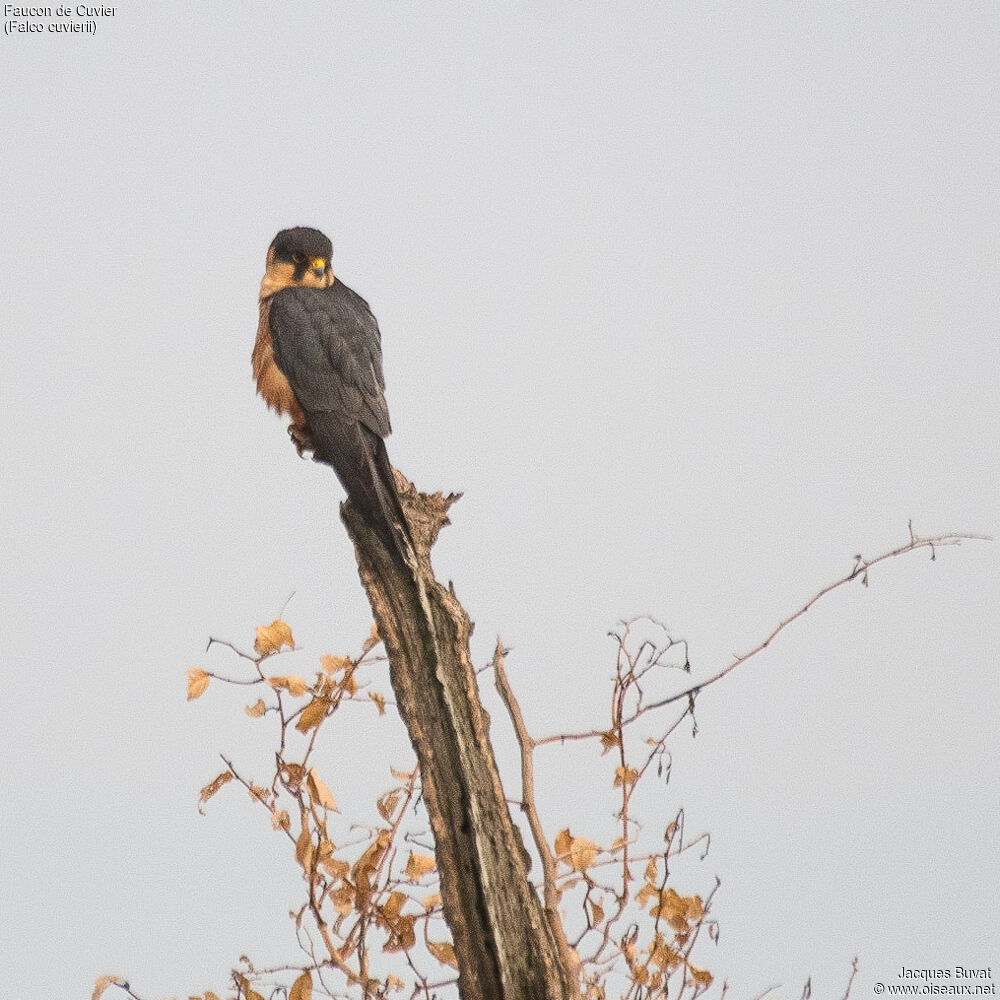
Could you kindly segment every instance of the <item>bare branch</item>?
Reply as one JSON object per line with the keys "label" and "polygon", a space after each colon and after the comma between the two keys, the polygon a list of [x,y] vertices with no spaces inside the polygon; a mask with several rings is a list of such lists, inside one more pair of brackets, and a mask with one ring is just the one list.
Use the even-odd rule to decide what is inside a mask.
{"label": "bare branch", "polygon": [[511,719],[519,747],[521,762],[522,794],[521,807],[526,816],[533,840],[541,860],[543,871],[543,891],[545,915],[555,936],[563,960],[568,969],[575,969],[576,963],[573,959],[558,912],[561,894],[556,886],[556,863],[548,844],[538,814],[535,801],[533,754],[535,744],[528,732],[520,707],[507,678],[504,664],[505,650],[498,635],[492,662],[495,678],[495,685]]}
{"label": "bare branch", "polygon": [[245,652],[229,641],[210,637],[206,646],[206,652],[214,645],[221,645],[230,649],[240,657],[249,660],[255,664],[259,662],[260,657],[256,655]]}
{"label": "bare branch", "polygon": [[[858,958],[856,955],[853,959],[851,972],[844,995],[842,1000],[848,1000],[853,983],[858,970]],[[912,525],[911,527],[911,533],[912,531]]]}
{"label": "bare branch", "polygon": [[[696,695],[769,646],[776,637],[826,595],[856,579],[867,587],[872,566],[920,548],[936,549],[987,536],[951,533],[922,539],[909,524],[909,541],[870,559],[857,554],[850,572],[817,592],[754,647],[705,679],[663,698],[664,669],[691,672],[687,639],[675,639],[665,625],[647,616],[622,621],[611,634],[618,644],[606,728],[533,738],[505,671],[505,650],[498,636],[490,667],[519,745],[522,788],[518,806],[523,812],[543,870],[539,886],[523,879],[536,914],[534,936],[547,935],[562,986],[572,991],[583,981],[588,1000],[604,1000],[614,975],[628,977],[621,1000],[697,1000],[713,985],[712,973],[692,962],[701,930],[717,942],[720,924],[709,914],[719,879],[706,898],[678,891],[674,858],[699,845],[708,848],[708,833],[686,840],[682,807],[659,841],[641,820],[637,787],[670,778],[669,738],[694,710]],[[205,670],[209,677],[241,685],[268,683],[274,697],[246,709],[255,717],[267,712],[278,727],[279,744],[270,788],[243,777],[224,755],[226,770],[201,791],[204,801],[231,777],[269,812],[272,824],[292,845],[308,891],[300,909],[290,914],[308,964],[256,969],[245,956],[246,973],[232,970],[238,995],[253,995],[249,982],[262,976],[309,970],[329,996],[383,997],[405,986],[396,974],[380,970],[379,951],[402,952],[413,1000],[430,1000],[459,981],[427,961],[453,966],[458,944],[436,940],[446,924],[447,898],[424,889],[442,888],[444,870],[457,873],[468,850],[458,834],[443,869],[441,838],[404,827],[434,781],[418,782],[418,769],[391,772],[401,782],[376,802],[385,825],[345,827],[332,796],[311,765],[321,726],[347,701],[392,705],[378,694],[370,701],[357,669],[387,660],[376,652],[383,627],[387,649],[404,658],[421,647],[397,621],[399,609],[378,604],[369,589],[379,627],[372,629],[358,657],[324,657],[312,684],[295,674],[268,677],[262,661],[293,643],[260,627],[254,655],[225,640],[209,639],[254,664],[250,679],[233,680]],[[616,836],[609,848],[564,829],[551,844],[541,824],[533,754],[540,745],[597,739],[612,768]],[[434,712],[410,726],[437,753],[446,741],[430,738],[440,710],[453,711],[478,686],[468,656],[469,623],[450,588],[446,591],[421,570],[417,595],[425,612],[430,586],[436,595],[430,620],[434,649],[455,646],[462,668],[435,697]],[[470,747],[488,747],[487,718],[462,713],[455,715],[460,759]],[[635,722],[675,702],[674,715],[658,716],[657,734],[639,741]],[[506,806],[492,819],[476,818],[488,831],[499,818],[509,823],[521,861],[528,857]],[[444,676],[421,669],[417,695],[407,692],[409,709]],[[457,782],[438,776],[438,812],[454,805],[448,792]],[[380,593],[382,566],[362,567],[366,586]],[[412,852],[404,870],[404,843],[421,847],[432,859]],[[848,1000],[859,967],[855,957],[843,1000]],[[124,979],[113,983],[138,1000]],[[390,660],[390,671],[398,682],[399,664]],[[497,802],[506,802],[497,776]]]}
{"label": "bare branch", "polygon": [[748,652],[736,656],[731,663],[707,679],[661,700],[648,704],[624,722],[628,724],[645,712],[660,708],[684,699],[691,699],[707,687],[722,679],[739,666],[768,647],[773,640],[788,626],[809,611],[817,602],[830,593],[860,577],[863,584],[867,587],[869,569],[877,564],[921,548],[930,548],[934,559],[936,547],[957,545],[966,540],[992,541],[992,537],[978,534],[947,534],[925,538],[914,534],[910,521],[910,540],[905,544],[867,560],[859,554],[855,556],[855,563],[850,573],[827,585],[815,594],[798,610],[781,621],[762,642]]}

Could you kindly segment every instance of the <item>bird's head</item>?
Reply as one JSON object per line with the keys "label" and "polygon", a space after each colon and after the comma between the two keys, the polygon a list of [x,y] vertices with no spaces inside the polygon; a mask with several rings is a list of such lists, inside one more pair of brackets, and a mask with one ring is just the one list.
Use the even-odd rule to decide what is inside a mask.
{"label": "bird's head", "polygon": [[325,288],[332,284],[334,277],[331,266],[332,242],[319,230],[307,227],[295,227],[283,230],[276,235],[268,250],[266,269],[261,286],[261,299],[266,298],[282,288],[295,285]]}

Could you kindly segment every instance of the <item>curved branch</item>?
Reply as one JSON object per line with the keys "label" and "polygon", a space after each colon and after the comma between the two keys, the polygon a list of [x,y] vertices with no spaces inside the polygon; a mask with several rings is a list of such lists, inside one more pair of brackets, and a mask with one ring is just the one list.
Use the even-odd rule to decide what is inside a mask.
{"label": "curved branch", "polygon": [[965,540],[993,541],[992,537],[979,534],[947,534],[924,538],[914,534],[911,521],[909,527],[910,538],[907,543],[869,559],[856,554],[855,564],[850,573],[829,584],[816,593],[798,610],[784,619],[756,646],[748,652],[736,656],[732,662],[709,678],[661,700],[645,705],[631,717],[623,721],[623,725],[627,725],[646,712],[686,699],[692,699],[705,688],[722,679],[739,666],[768,647],[773,640],[788,626],[806,613],[820,600],[833,591],[860,577],[864,586],[868,585],[868,570],[877,564],[921,548],[930,548],[934,559],[936,547],[958,545]]}
{"label": "curved branch", "polygon": [[562,959],[566,966],[578,973],[577,964],[572,955],[558,910],[561,894],[556,885],[557,868],[555,859],[547,843],[535,803],[533,753],[535,742],[528,732],[520,706],[509,683],[504,666],[505,650],[498,636],[492,662],[496,688],[506,708],[514,729],[520,752],[522,788],[521,807],[526,816],[534,843],[539,854],[543,870],[544,911],[558,946]]}

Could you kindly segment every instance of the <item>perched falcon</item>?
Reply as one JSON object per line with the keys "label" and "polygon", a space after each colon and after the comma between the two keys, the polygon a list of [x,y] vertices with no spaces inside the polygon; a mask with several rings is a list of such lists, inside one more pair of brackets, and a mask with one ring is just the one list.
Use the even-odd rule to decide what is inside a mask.
{"label": "perched falcon", "polygon": [[394,556],[402,556],[412,543],[384,442],[391,429],[384,391],[380,331],[366,301],[336,278],[331,269],[332,244],[324,234],[312,228],[298,227],[280,231],[270,245],[259,295],[259,326],[251,360],[258,391],[269,407],[292,418],[288,431],[300,454],[312,450],[314,460],[332,465],[350,500]]}

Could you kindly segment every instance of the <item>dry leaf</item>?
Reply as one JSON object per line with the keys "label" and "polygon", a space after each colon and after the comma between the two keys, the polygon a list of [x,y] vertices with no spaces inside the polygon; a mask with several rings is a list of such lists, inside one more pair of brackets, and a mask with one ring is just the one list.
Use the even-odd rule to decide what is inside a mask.
{"label": "dry leaf", "polygon": [[288,995],[288,1000],[311,1000],[312,994],[312,980],[310,970],[305,970],[293,983]]}
{"label": "dry leaf", "polygon": [[202,668],[196,667],[192,667],[187,670],[187,701],[193,700],[201,696],[207,688],[210,678],[210,674]]}
{"label": "dry leaf", "polygon": [[683,956],[669,945],[661,934],[657,933],[649,949],[651,964],[655,965],[662,971],[673,969],[683,960]]}
{"label": "dry leaf", "polygon": [[380,829],[375,838],[369,845],[355,864],[352,870],[352,876],[359,889],[367,890],[370,886],[370,877],[391,842],[391,831],[384,829]]}
{"label": "dry leaf", "polygon": [[354,665],[354,661],[350,657],[342,656],[336,656],[329,654],[324,654],[321,658],[321,665],[324,671],[331,674],[344,670]]}
{"label": "dry leaf", "polygon": [[380,637],[378,631],[377,623],[373,623],[371,627],[370,632],[362,647],[362,656],[366,655],[380,641]]}
{"label": "dry leaf", "polygon": [[380,716],[385,715],[385,696],[378,692],[373,691],[369,693],[369,697],[376,705]]}
{"label": "dry leaf", "polygon": [[636,901],[640,907],[645,907],[646,903],[650,897],[659,897],[659,891],[653,884],[646,882],[638,891],[636,895]]}
{"label": "dry leaf", "polygon": [[582,871],[594,864],[597,854],[600,849],[599,845],[589,839],[581,837],[574,837],[570,853],[571,862],[574,869]]}
{"label": "dry leaf", "polygon": [[457,969],[458,965],[453,945],[449,942],[437,942],[428,940],[426,943],[428,949],[440,963],[450,966]]}
{"label": "dry leaf", "polygon": [[711,984],[713,980],[713,975],[707,970],[695,966],[689,963],[688,970],[693,981],[699,985],[707,986]]}
{"label": "dry leaf", "polygon": [[263,716],[266,711],[266,706],[263,699],[258,699],[258,701],[252,705],[245,706],[245,711],[247,715],[253,718],[257,718]]}
{"label": "dry leaf", "polygon": [[563,828],[555,837],[554,845],[557,856],[560,860],[565,860],[569,853],[572,841],[572,837],[568,828]]}
{"label": "dry leaf", "polygon": [[348,862],[331,856],[324,856],[322,860],[322,865],[335,881],[340,881],[347,877],[350,870],[350,866]]}
{"label": "dry leaf", "polygon": [[294,642],[290,627],[280,619],[276,619],[269,625],[256,627],[254,649],[262,658],[277,652],[285,645],[294,650]]}
{"label": "dry leaf", "polygon": [[287,689],[292,696],[300,696],[309,690],[309,686],[305,679],[298,675],[292,674],[273,677],[268,678],[268,684],[274,689]]}
{"label": "dry leaf", "polygon": [[377,804],[378,811],[387,822],[390,822],[402,794],[399,789],[394,789],[385,793],[378,799]]}
{"label": "dry leaf", "polygon": [[268,805],[273,794],[270,790],[251,781],[248,789],[251,799],[259,801]]}
{"label": "dry leaf", "polygon": [[602,756],[612,749],[620,746],[620,736],[617,730],[613,730],[602,733],[600,739],[602,750]]}
{"label": "dry leaf", "polygon": [[415,881],[434,870],[436,866],[435,857],[415,853],[411,850],[405,870],[405,873],[408,878]]}
{"label": "dry leaf", "polygon": [[383,952],[407,951],[414,946],[416,938],[414,929],[415,917],[411,915],[401,915],[401,909],[409,899],[403,892],[393,891],[377,911],[377,917],[378,923],[389,931],[389,937],[383,946]]}
{"label": "dry leaf", "polygon": [[233,776],[229,769],[218,775],[212,782],[202,788],[199,799],[199,812],[202,812],[201,807],[206,803],[208,799],[215,795],[222,786],[232,780]]}
{"label": "dry leaf", "polygon": [[303,812],[302,819],[302,828],[299,836],[296,841],[295,855],[297,860],[303,868],[306,873],[310,872],[312,866],[312,862],[314,851],[314,845],[312,839],[312,832],[308,824],[308,815]]}
{"label": "dry leaf", "polygon": [[631,937],[622,938],[621,946],[622,952],[630,968],[634,962],[635,952],[635,938],[638,932],[636,927],[636,933]]}
{"label": "dry leaf", "polygon": [[382,949],[385,952],[407,951],[414,946],[416,940],[414,927],[416,918],[412,915],[406,915],[398,918],[391,923],[388,928],[390,932],[389,936]]}
{"label": "dry leaf", "polygon": [[238,973],[233,974],[243,992],[244,1000],[265,1000],[260,994],[253,990],[247,977]]}
{"label": "dry leaf", "polygon": [[422,904],[425,910],[429,911],[442,906],[442,900],[441,895],[439,892],[427,896],[422,899]]}
{"label": "dry leaf", "polygon": [[584,837],[573,837],[567,828],[557,834],[555,842],[556,853],[559,859],[578,871],[582,871],[594,864],[600,848],[598,844]]}
{"label": "dry leaf", "polygon": [[638,771],[633,768],[625,766],[618,766],[615,771],[615,778],[614,783],[614,787],[634,784],[638,777]]}
{"label": "dry leaf", "polygon": [[126,979],[120,975],[112,974],[100,976],[96,981],[92,996],[92,1000],[98,1000],[109,985],[118,985],[126,983]]}
{"label": "dry leaf", "polygon": [[656,893],[658,900],[650,907],[650,914],[655,918],[665,919],[672,929],[679,933],[687,932],[689,921],[688,914],[689,900],[679,896],[674,889],[668,888],[663,891]]}
{"label": "dry leaf", "polygon": [[394,919],[400,915],[401,909],[407,898],[404,893],[397,891],[393,891],[389,896],[385,902],[379,909],[380,915],[385,919]]}
{"label": "dry leaf", "polygon": [[307,783],[312,801],[329,810],[338,811],[337,805],[327,785],[319,775],[314,768],[309,770]]}
{"label": "dry leaf", "polygon": [[324,697],[314,697],[309,704],[304,707],[296,723],[296,729],[304,733],[320,725],[331,705],[331,699]]}
{"label": "dry leaf", "polygon": [[329,893],[328,896],[335,910],[344,917],[352,911],[355,897],[355,888],[345,881],[345,882],[334,891]]}
{"label": "dry leaf", "polygon": [[302,782],[306,776],[304,765],[294,762],[285,762],[280,765],[279,772],[281,777],[286,786],[293,794],[297,794]]}

